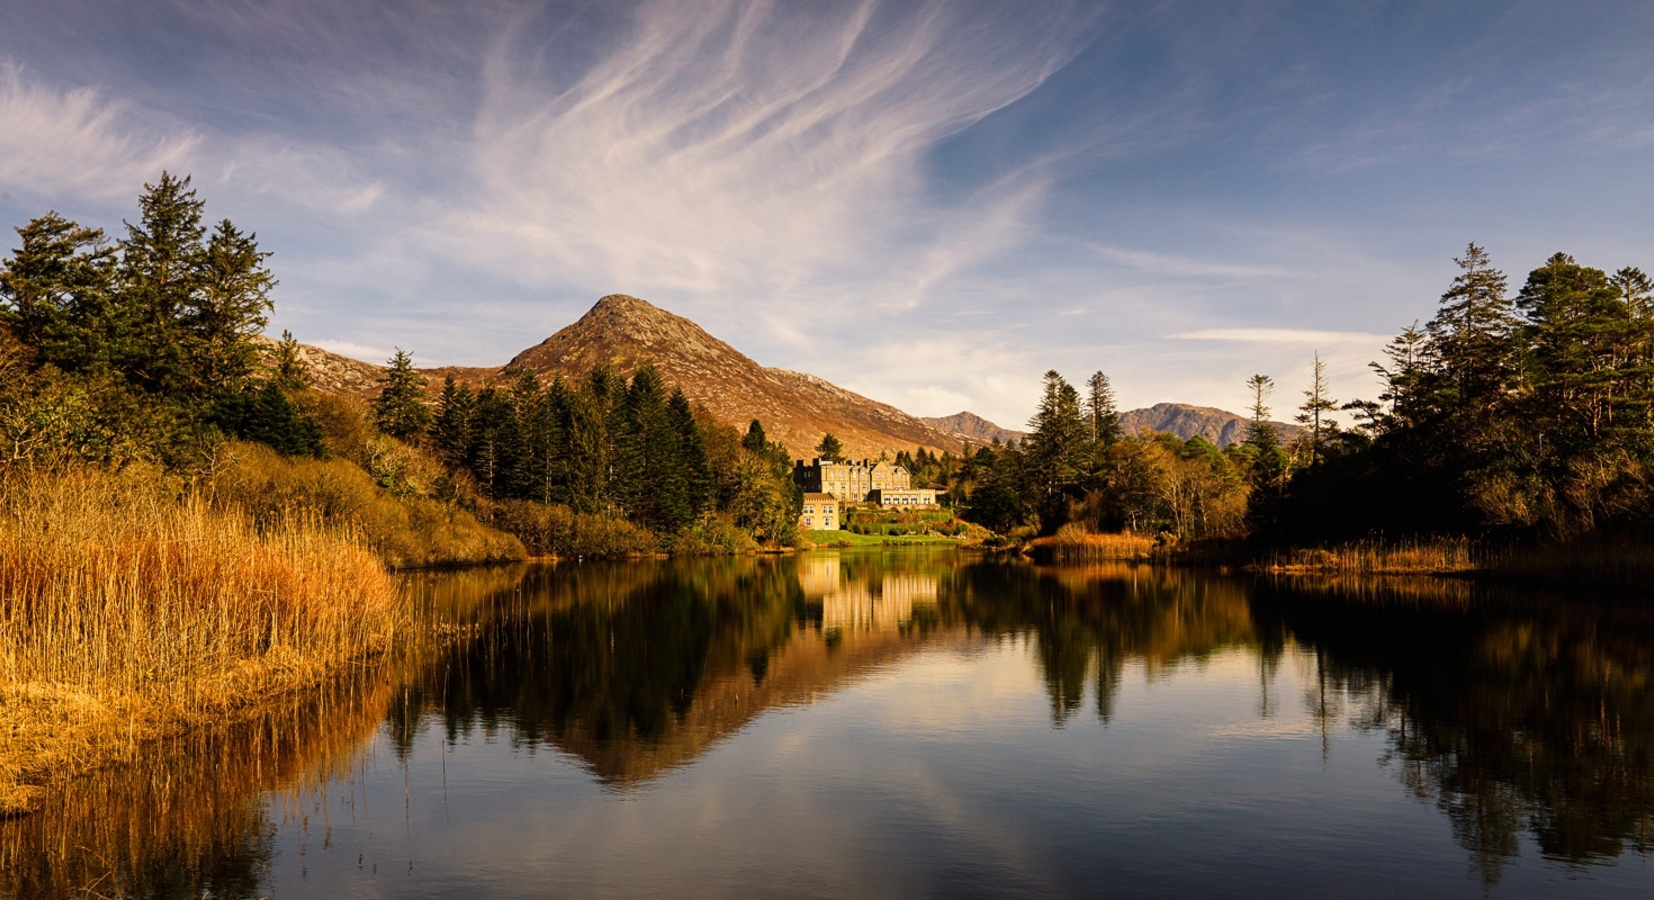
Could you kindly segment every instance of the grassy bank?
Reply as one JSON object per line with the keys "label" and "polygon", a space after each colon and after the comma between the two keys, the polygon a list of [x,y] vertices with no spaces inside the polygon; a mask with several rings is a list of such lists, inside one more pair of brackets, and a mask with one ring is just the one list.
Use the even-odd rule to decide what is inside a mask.
{"label": "grassy bank", "polygon": [[1466,538],[1454,539],[1401,541],[1397,542],[1365,541],[1325,548],[1292,549],[1273,552],[1257,562],[1253,568],[1270,573],[1283,574],[1307,573],[1353,575],[1404,575],[1465,573],[1486,567],[1476,544]]}
{"label": "grassy bank", "polygon": [[839,530],[811,530],[803,532],[804,540],[818,548],[843,548],[920,545],[954,545],[960,543],[958,539],[950,537],[920,534],[895,535],[861,534]]}
{"label": "grassy bank", "polygon": [[240,511],[215,508],[199,496],[185,495],[155,471],[131,469],[120,475],[94,470],[7,473],[0,485],[0,811],[27,809],[48,782],[130,757],[146,742],[232,716],[268,697],[320,682],[383,650],[404,623],[391,581],[379,559],[361,540],[300,512],[260,530]]}
{"label": "grassy bank", "polygon": [[1036,538],[1029,543],[1027,553],[1040,562],[1059,564],[1118,561],[1148,561],[1157,554],[1157,542],[1153,537],[1129,532],[1115,533],[1090,533],[1075,525],[1065,525],[1053,535]]}

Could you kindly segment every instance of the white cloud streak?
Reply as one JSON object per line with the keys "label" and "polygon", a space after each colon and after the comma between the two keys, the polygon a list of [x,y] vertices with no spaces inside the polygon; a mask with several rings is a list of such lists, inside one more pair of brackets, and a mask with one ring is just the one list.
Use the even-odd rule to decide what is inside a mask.
{"label": "white cloud streak", "polygon": [[200,138],[187,128],[149,130],[138,125],[130,107],[88,87],[61,89],[32,80],[22,66],[8,60],[0,60],[0,186],[25,196],[56,203],[69,196],[102,200],[135,195],[135,188],[164,168],[187,169],[200,146]]}
{"label": "white cloud streak", "polygon": [[486,60],[483,103],[470,141],[477,194],[443,225],[444,242],[459,234],[462,254],[494,264],[506,261],[531,280],[559,279],[591,291],[630,289],[674,296],[722,294],[751,300],[816,290],[840,271],[886,271],[883,281],[895,293],[920,293],[958,265],[961,252],[973,260],[1010,242],[1044,182],[1032,171],[975,193],[961,215],[946,215],[926,198],[925,155],[939,141],[1029,93],[1078,51],[1073,29],[1059,12],[1010,11],[988,23],[967,19],[934,2],[908,14],[871,1],[809,14],[796,7],[760,2],[657,2],[640,7],[630,32],[569,86],[549,84],[530,62],[540,51],[504,37]]}

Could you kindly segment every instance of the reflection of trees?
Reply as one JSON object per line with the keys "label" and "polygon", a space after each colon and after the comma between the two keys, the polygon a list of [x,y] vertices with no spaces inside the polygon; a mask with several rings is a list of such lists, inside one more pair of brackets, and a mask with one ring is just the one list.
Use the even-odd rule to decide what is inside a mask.
{"label": "reflection of trees", "polygon": [[[476,726],[492,733],[507,724],[513,739],[530,745],[545,741],[591,758],[620,743],[650,745],[676,737],[703,687],[717,676],[739,674],[761,683],[772,651],[785,643],[804,609],[796,575],[789,566],[747,558],[678,562],[574,565],[530,570],[520,582],[474,605],[459,618],[469,637],[426,668],[409,705],[392,713],[391,730],[406,745],[429,700],[439,706],[449,740]],[[624,779],[625,763],[609,774]]]}
{"label": "reflection of trees", "polygon": [[[1150,675],[1187,661],[1203,662],[1221,648],[1258,643],[1244,586],[1235,580],[1205,577],[1188,571],[1116,564],[1042,569],[1018,563],[986,561],[962,566],[953,579],[953,589],[941,606],[942,621],[998,636],[1028,633],[1033,637],[1050,695],[1054,722],[1061,724],[1079,710],[1087,684],[1093,684],[1097,713],[1105,722],[1111,717],[1126,663],[1138,659]],[[1279,639],[1264,641],[1263,661],[1271,668],[1281,653]]]}
{"label": "reflection of trees", "polygon": [[392,689],[377,676],[368,683],[340,686],[322,697],[295,698],[221,734],[184,738],[148,748],[133,763],[75,780],[36,814],[19,820],[0,822],[0,896],[18,898],[87,896],[177,898],[262,896],[261,883],[269,864],[271,824],[262,793],[290,783],[302,773],[307,784],[318,784],[349,761],[383,720]]}
{"label": "reflection of trees", "polygon": [[1496,881],[1506,860],[1517,854],[1521,832],[1527,831],[1547,857],[1578,863],[1615,857],[1629,847],[1646,854],[1654,845],[1654,699],[1649,682],[1654,665],[1654,616],[1641,609],[1607,608],[1574,600],[1524,604],[1468,596],[1461,586],[1442,604],[1420,599],[1416,586],[1386,599],[1381,591],[1356,602],[1323,591],[1279,590],[1258,604],[1315,651],[1323,679],[1347,697],[1355,724],[1387,729],[1391,740],[1387,761],[1415,794],[1437,805],[1451,822],[1456,839],[1474,855],[1486,879]]}

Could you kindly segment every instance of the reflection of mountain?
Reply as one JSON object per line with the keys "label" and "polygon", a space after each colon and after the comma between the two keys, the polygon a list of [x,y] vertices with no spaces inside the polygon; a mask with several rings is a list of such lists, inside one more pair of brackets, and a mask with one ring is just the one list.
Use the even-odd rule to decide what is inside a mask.
{"label": "reflection of mountain", "polygon": [[[856,567],[800,570],[796,560],[733,559],[532,569],[522,584],[470,612],[480,627],[474,640],[454,649],[422,685],[441,706],[450,735],[477,724],[490,730],[509,724],[514,740],[545,743],[581,759],[605,783],[636,784],[693,759],[767,709],[804,703],[919,646],[927,637],[882,614],[866,621],[806,595],[805,584],[822,589],[817,597],[859,597],[870,592],[864,582],[828,589],[822,578],[845,576]],[[888,595],[882,585],[870,590],[909,611],[926,581],[916,575],[893,575]]]}
{"label": "reflection of mountain", "polygon": [[1380,593],[1358,602],[1320,592],[1282,591],[1257,603],[1266,616],[1317,653],[1324,690],[1310,701],[1312,712],[1387,731],[1392,755],[1386,760],[1409,790],[1435,804],[1451,821],[1456,839],[1473,854],[1486,880],[1497,881],[1526,831],[1547,857],[1578,863],[1613,858],[1630,848],[1645,854],[1654,849],[1654,612],[1639,608],[1606,608],[1569,598],[1524,604],[1467,599],[1464,587],[1449,585],[1447,603],[1420,601],[1416,586],[1386,602]]}

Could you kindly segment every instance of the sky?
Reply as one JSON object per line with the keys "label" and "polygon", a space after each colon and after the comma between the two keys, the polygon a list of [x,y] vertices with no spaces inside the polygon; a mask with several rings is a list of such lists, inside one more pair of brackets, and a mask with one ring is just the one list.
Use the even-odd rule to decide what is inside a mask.
{"label": "sky", "polygon": [[496,365],[575,320],[605,293],[629,293],[690,319],[763,364],[807,372],[922,416],[972,410],[1010,428],[1027,422],[1048,368],[1078,384],[1099,369],[1111,377],[1122,409],[1168,401],[1244,409],[1252,372],[1275,378],[1275,417],[1291,415],[1319,352],[1340,401],[1378,394],[1368,365],[1401,327],[1429,319],[1469,241],[1486,247],[1514,285],[1557,250],[1598,268],[1654,267],[1654,5],[1647,2],[948,2],[445,2],[0,0],[0,223],[11,229],[50,209],[118,236],[144,185],[165,170],[191,175],[209,216],[255,232],[279,281],[270,330],[374,362],[407,348],[421,365]]}

